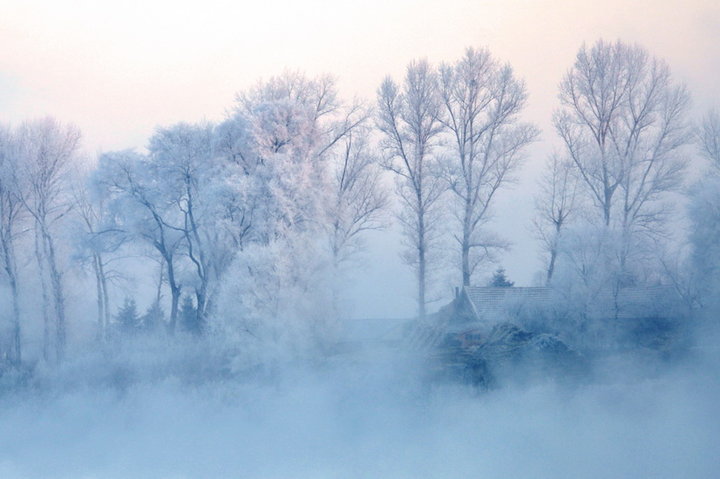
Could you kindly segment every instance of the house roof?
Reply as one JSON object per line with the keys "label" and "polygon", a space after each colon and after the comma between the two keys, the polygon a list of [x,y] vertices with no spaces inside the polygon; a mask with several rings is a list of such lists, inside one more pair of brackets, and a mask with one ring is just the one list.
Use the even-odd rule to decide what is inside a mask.
{"label": "house roof", "polygon": [[479,320],[494,321],[503,319],[510,314],[529,309],[535,310],[582,309],[589,317],[598,319],[605,318],[627,319],[656,316],[667,316],[673,303],[677,301],[677,294],[674,289],[668,286],[648,286],[620,288],[616,293],[609,289],[605,289],[592,293],[568,295],[549,287],[479,287],[467,286],[463,290]]}

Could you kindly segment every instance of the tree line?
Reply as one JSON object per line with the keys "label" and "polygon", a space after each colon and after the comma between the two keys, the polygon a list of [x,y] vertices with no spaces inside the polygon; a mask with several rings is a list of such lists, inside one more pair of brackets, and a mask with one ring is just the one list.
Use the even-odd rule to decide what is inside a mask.
{"label": "tree line", "polygon": [[[66,353],[68,293],[86,272],[94,285],[96,337],[103,341],[116,330],[183,330],[198,333],[209,327],[231,327],[235,333],[261,339],[319,334],[340,311],[340,277],[362,249],[365,232],[386,227],[394,217],[406,240],[403,258],[416,272],[418,316],[425,317],[433,271],[449,263],[439,253],[448,251],[460,283],[467,286],[510,245],[492,230],[492,211],[499,192],[514,182],[540,130],[521,119],[528,97],[524,81],[486,49],[468,48],[456,62],[433,65],[424,59],[410,62],[402,79],[385,78],[379,87],[375,104],[340,99],[334,78],[287,72],[239,93],[227,117],[221,122],[182,123],[157,129],[142,152],[134,150],[104,152],[93,162],[82,162],[78,129],[50,118],[0,128],[0,243],[6,298],[3,356],[14,363],[22,361],[26,325],[42,323],[42,357],[60,361]],[[696,292],[693,275],[709,288],[717,262],[701,260],[699,250],[715,252],[717,217],[719,182],[706,181],[691,194],[692,249],[684,266],[672,265],[660,253],[670,242],[673,194],[682,190],[685,171],[697,155],[688,147],[699,143],[703,155],[719,170],[720,120],[709,113],[699,130],[688,121],[689,95],[685,87],[673,81],[667,64],[636,45],[602,41],[582,46],[559,86],[559,104],[552,117],[560,148],[548,159],[536,201],[535,230],[546,255],[545,284],[581,284],[587,288],[616,287],[662,279]],[[130,297],[117,309],[122,280],[141,273],[154,286],[148,312],[142,317]]]}

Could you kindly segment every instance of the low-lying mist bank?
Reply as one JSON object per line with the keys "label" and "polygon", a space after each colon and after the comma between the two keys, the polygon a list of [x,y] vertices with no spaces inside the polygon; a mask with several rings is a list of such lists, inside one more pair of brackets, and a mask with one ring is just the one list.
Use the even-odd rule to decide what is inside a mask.
{"label": "low-lying mist bank", "polygon": [[316,478],[521,477],[616,478],[633,477],[701,478],[714,476],[720,467],[717,451],[720,444],[720,357],[713,341],[700,342],[680,360],[653,359],[638,368],[635,356],[611,356],[595,363],[592,376],[571,384],[540,378],[518,384],[509,377],[500,388],[483,391],[457,382],[428,380],[426,361],[420,357],[378,347],[263,366],[233,359],[233,351],[208,340],[161,348],[150,341],[124,344],[111,351],[80,354],[53,370],[37,366],[21,387],[5,390],[0,400],[0,478],[225,478]]}

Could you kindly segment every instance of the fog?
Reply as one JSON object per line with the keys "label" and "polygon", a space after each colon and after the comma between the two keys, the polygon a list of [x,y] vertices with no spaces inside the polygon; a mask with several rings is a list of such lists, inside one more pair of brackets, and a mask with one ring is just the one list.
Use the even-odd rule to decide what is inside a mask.
{"label": "fog", "polygon": [[132,364],[128,357],[100,364],[89,358],[78,359],[0,400],[0,475],[10,478],[102,478],[127,477],[170,478],[213,477],[281,478],[370,477],[574,477],[579,478],[624,477],[712,478],[720,465],[717,453],[720,439],[718,359],[717,349],[673,364],[667,363],[651,375],[627,363],[599,368],[594,380],[562,385],[539,377],[530,383],[481,392],[460,384],[425,382],[417,359],[393,353],[375,351],[310,366],[293,363],[273,373],[224,379],[171,374],[149,379],[163,368],[153,361]]}
{"label": "fog", "polygon": [[0,58],[0,478],[356,478],[537,477],[560,478],[715,477],[720,469],[720,116],[715,85],[719,10],[713,2],[624,6],[587,1],[508,6],[501,2],[409,2],[356,4],[272,1],[256,6],[213,0],[203,3],[135,2],[114,6],[33,1],[0,10],[0,44],[10,47]]}

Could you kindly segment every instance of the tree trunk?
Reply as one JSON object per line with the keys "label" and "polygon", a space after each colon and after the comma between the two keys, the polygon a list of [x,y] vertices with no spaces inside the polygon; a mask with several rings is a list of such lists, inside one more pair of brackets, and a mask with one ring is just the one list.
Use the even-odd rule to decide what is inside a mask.
{"label": "tree trunk", "polygon": [[418,252],[418,315],[420,319],[424,319],[426,315],[426,251],[424,221],[424,219],[421,215],[419,219]]}
{"label": "tree trunk", "polygon": [[107,339],[107,332],[110,325],[109,316],[109,304],[107,286],[107,281],[104,270],[102,255],[98,253],[93,253],[93,268],[96,278],[97,303],[98,313],[98,324],[97,339],[103,341]]}
{"label": "tree trunk", "polygon": [[175,277],[174,266],[172,262],[172,258],[166,258],[165,259],[167,267],[168,278],[168,282],[171,292],[171,306],[169,326],[169,331],[172,335],[175,332],[178,312],[179,302],[181,291],[181,286],[176,283]]}
{"label": "tree trunk", "polygon": [[12,241],[9,237],[3,239],[3,248],[5,268],[12,298],[12,332],[11,359],[13,363],[18,364],[22,361],[20,316],[18,287],[13,248],[11,242]]}
{"label": "tree trunk", "polygon": [[58,363],[64,358],[66,343],[66,325],[64,296],[62,288],[62,277],[57,265],[54,242],[50,234],[43,227],[43,236],[45,240],[46,249],[55,306],[56,320],[56,356]]}
{"label": "tree trunk", "polygon": [[611,214],[612,191],[606,187],[604,191],[604,195],[603,212],[605,226],[608,227],[610,226]]}
{"label": "tree trunk", "polygon": [[546,285],[549,286],[553,275],[557,254],[557,247],[552,247],[550,253],[550,258],[547,272]]}
{"label": "tree trunk", "polygon": [[49,296],[47,290],[45,267],[45,259],[40,246],[41,238],[38,230],[39,226],[36,221],[35,226],[34,245],[36,260],[38,265],[39,279],[41,284],[42,300],[43,332],[43,358],[46,362],[50,360],[51,343],[49,309]]}
{"label": "tree trunk", "polygon": [[13,320],[12,329],[12,361],[16,364],[20,364],[22,361],[22,354],[21,331],[19,302],[18,293],[17,279],[14,275],[9,281],[12,298],[12,322]]}
{"label": "tree trunk", "polygon": [[[189,250],[189,256],[196,266],[198,277],[200,280],[200,287],[196,289],[196,319],[199,326],[203,324],[206,313],[206,306],[208,286],[209,281],[208,266],[195,219],[193,211],[192,190],[187,182],[188,208],[186,218],[186,227],[185,231]],[[190,226],[190,231],[187,230],[188,222]],[[195,249],[197,252],[197,259],[195,256]],[[196,246],[193,249],[193,240]]]}
{"label": "tree trunk", "polygon": [[161,261],[160,263],[159,272],[159,277],[156,292],[156,296],[155,300],[157,304],[160,304],[160,302],[162,295],[162,286],[164,279],[164,266]]}
{"label": "tree trunk", "polygon": [[169,329],[170,334],[174,334],[176,328],[177,318],[179,306],[180,292],[180,288],[171,286],[171,307]]}
{"label": "tree trunk", "polygon": [[96,340],[102,341],[104,338],[105,325],[104,324],[104,303],[98,261],[97,255],[93,253],[93,271],[95,275],[96,283],[96,292],[97,314],[97,323]]}
{"label": "tree trunk", "polygon": [[468,187],[465,201],[463,223],[462,242],[461,246],[462,276],[462,286],[469,286],[471,277],[470,262],[470,248],[471,226],[471,211],[472,211],[470,199],[472,192]]}
{"label": "tree trunk", "polygon": [[463,235],[461,247],[462,275],[462,286],[469,286],[471,277],[470,264],[470,234],[468,224],[468,219],[466,216],[463,226]]}
{"label": "tree trunk", "polygon": [[101,285],[104,307],[104,339],[107,339],[107,333],[110,326],[110,307],[108,286],[107,279],[105,273],[102,255],[98,254],[98,262],[100,275]]}
{"label": "tree trunk", "polygon": [[470,249],[468,243],[464,242],[461,247],[462,259],[462,286],[470,286],[470,276],[469,257],[469,253]]}

